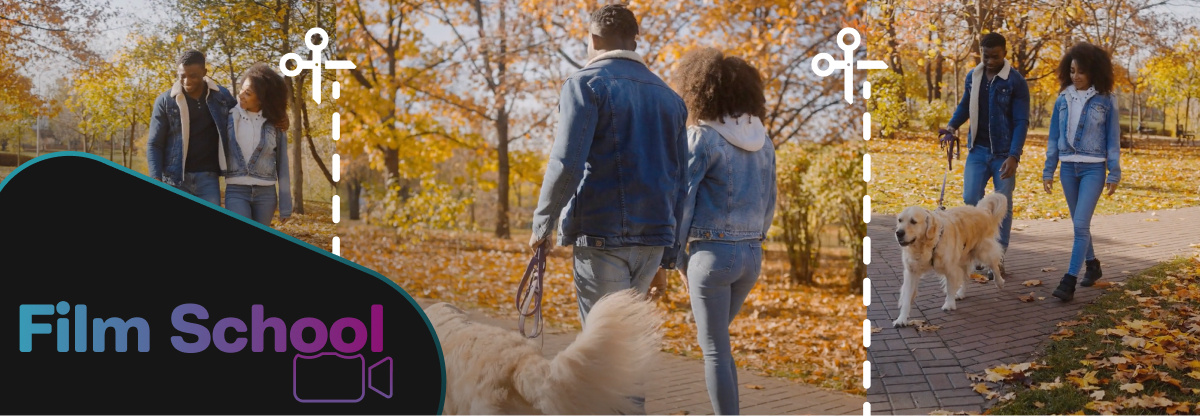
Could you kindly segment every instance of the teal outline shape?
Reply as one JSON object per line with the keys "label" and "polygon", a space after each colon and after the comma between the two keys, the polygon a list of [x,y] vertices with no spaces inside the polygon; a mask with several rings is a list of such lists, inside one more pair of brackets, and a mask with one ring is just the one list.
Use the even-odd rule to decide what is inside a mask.
{"label": "teal outline shape", "polygon": [[238,215],[160,181],[151,178],[146,175],[115,163],[107,159],[92,154],[75,151],[60,151],[40,156],[21,164],[0,182],[0,193],[14,177],[28,166],[50,158],[63,157],[79,157],[101,162],[137,178],[153,184],[199,203],[206,205],[224,214],[261,229],[267,231],[301,246],[352,267],[373,276],[389,285],[402,295],[419,313],[433,338],[438,353],[441,372],[441,396],[437,414],[443,414],[446,395],[446,366],[443,350],[435,330],[423,310],[408,293],[401,288],[394,282],[375,271],[367,268],[274,229]]}

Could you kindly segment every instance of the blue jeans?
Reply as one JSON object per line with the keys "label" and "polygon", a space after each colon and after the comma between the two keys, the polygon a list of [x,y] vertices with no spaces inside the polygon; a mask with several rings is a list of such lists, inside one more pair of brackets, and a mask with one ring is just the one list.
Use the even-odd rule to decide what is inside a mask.
{"label": "blue jeans", "polygon": [[184,179],[178,188],[184,191],[199,198],[220,207],[220,194],[219,173],[215,172],[189,172],[184,175]]}
{"label": "blue jeans", "polygon": [[999,235],[999,242],[1006,252],[1009,244],[1012,220],[1013,196],[1017,175],[1001,180],[1001,167],[1008,156],[995,157],[987,146],[974,146],[969,152],[964,168],[963,200],[965,204],[974,206],[985,194],[985,188],[989,179],[992,181],[994,190],[1006,196],[1008,208],[1007,213],[1000,226]]}
{"label": "blue jeans", "polygon": [[740,410],[736,367],[731,352],[729,327],[760,276],[763,254],[761,240],[746,240],[734,242],[701,240],[692,242],[687,272],[693,313],[697,327],[697,336],[704,358],[706,384],[715,414],[738,414]]}
{"label": "blue jeans", "polygon": [[1090,223],[1106,181],[1105,162],[1091,163],[1061,162],[1060,179],[1073,223],[1074,239],[1067,274],[1078,276],[1085,260],[1091,260],[1095,259],[1090,230]]}
{"label": "blue jeans", "polygon": [[573,250],[574,258],[574,278],[579,306],[581,323],[585,326],[588,312],[604,295],[633,287],[640,293],[647,293],[653,277],[659,268],[661,259],[665,248],[660,246],[638,246],[607,248],[574,246]]}
{"label": "blue jeans", "polygon": [[[588,247],[575,246],[573,250],[574,260],[574,277],[579,305],[581,324],[586,326],[586,318],[589,311],[604,295],[634,287],[640,293],[647,293],[653,278],[659,268],[665,247],[657,246],[637,246],[610,248]],[[641,414],[645,414],[645,396],[638,396],[629,398],[641,408]]]}
{"label": "blue jeans", "polygon": [[269,227],[277,206],[276,185],[259,186],[245,185],[226,185],[225,207],[231,211]]}

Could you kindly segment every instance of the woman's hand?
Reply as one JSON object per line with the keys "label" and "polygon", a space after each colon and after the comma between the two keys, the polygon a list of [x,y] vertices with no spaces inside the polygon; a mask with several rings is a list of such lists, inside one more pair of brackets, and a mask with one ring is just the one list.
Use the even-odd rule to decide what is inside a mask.
{"label": "woman's hand", "polygon": [[1118,183],[1106,183],[1105,186],[1107,190],[1107,196],[1112,196],[1115,192],[1116,189],[1118,185]]}
{"label": "woman's hand", "polygon": [[1054,180],[1050,179],[1048,180],[1044,180],[1043,183],[1045,192],[1048,194],[1052,193],[1053,186],[1053,181]]}

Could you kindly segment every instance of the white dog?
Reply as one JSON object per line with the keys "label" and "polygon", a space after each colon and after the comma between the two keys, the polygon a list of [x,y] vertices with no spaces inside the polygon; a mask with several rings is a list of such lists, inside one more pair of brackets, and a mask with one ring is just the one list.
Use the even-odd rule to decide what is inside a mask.
{"label": "white dog", "polygon": [[[893,326],[907,326],[920,278],[931,271],[941,276],[946,299],[942,307],[943,312],[957,309],[956,300],[965,297],[965,283],[972,267],[977,263],[998,271],[1004,255],[1003,250],[998,241],[998,228],[1007,213],[1007,199],[1003,194],[991,193],[983,198],[974,206],[961,206],[942,211],[933,211],[918,207],[908,207],[897,217],[896,238],[902,249],[904,269],[904,277],[899,296],[900,313]],[[1002,289],[1004,281],[999,272],[995,273],[995,285]]]}
{"label": "white dog", "polygon": [[445,414],[634,414],[640,410],[630,398],[644,393],[644,382],[652,367],[652,362],[660,347],[659,329],[662,319],[653,304],[631,289],[605,296],[592,309],[582,333],[565,349],[549,360],[543,356],[536,341],[526,339],[514,331],[471,321],[464,312],[446,302],[424,308],[441,342],[446,367]]}

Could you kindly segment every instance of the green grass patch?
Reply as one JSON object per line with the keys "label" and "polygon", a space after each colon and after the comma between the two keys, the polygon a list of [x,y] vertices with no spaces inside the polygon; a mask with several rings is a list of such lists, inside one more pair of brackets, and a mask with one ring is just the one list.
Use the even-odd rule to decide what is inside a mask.
{"label": "green grass patch", "polygon": [[1122,414],[1158,414],[1189,413],[1200,400],[1200,380],[1196,379],[1198,367],[1200,308],[1200,257],[1176,259],[1156,266],[1118,285],[1110,286],[1107,292],[1082,310],[1074,320],[1060,324],[1060,339],[1050,341],[1037,363],[1046,367],[1009,379],[1006,384],[1015,397],[988,410],[987,414],[1069,414],[1082,411],[1087,414],[1111,413]]}

